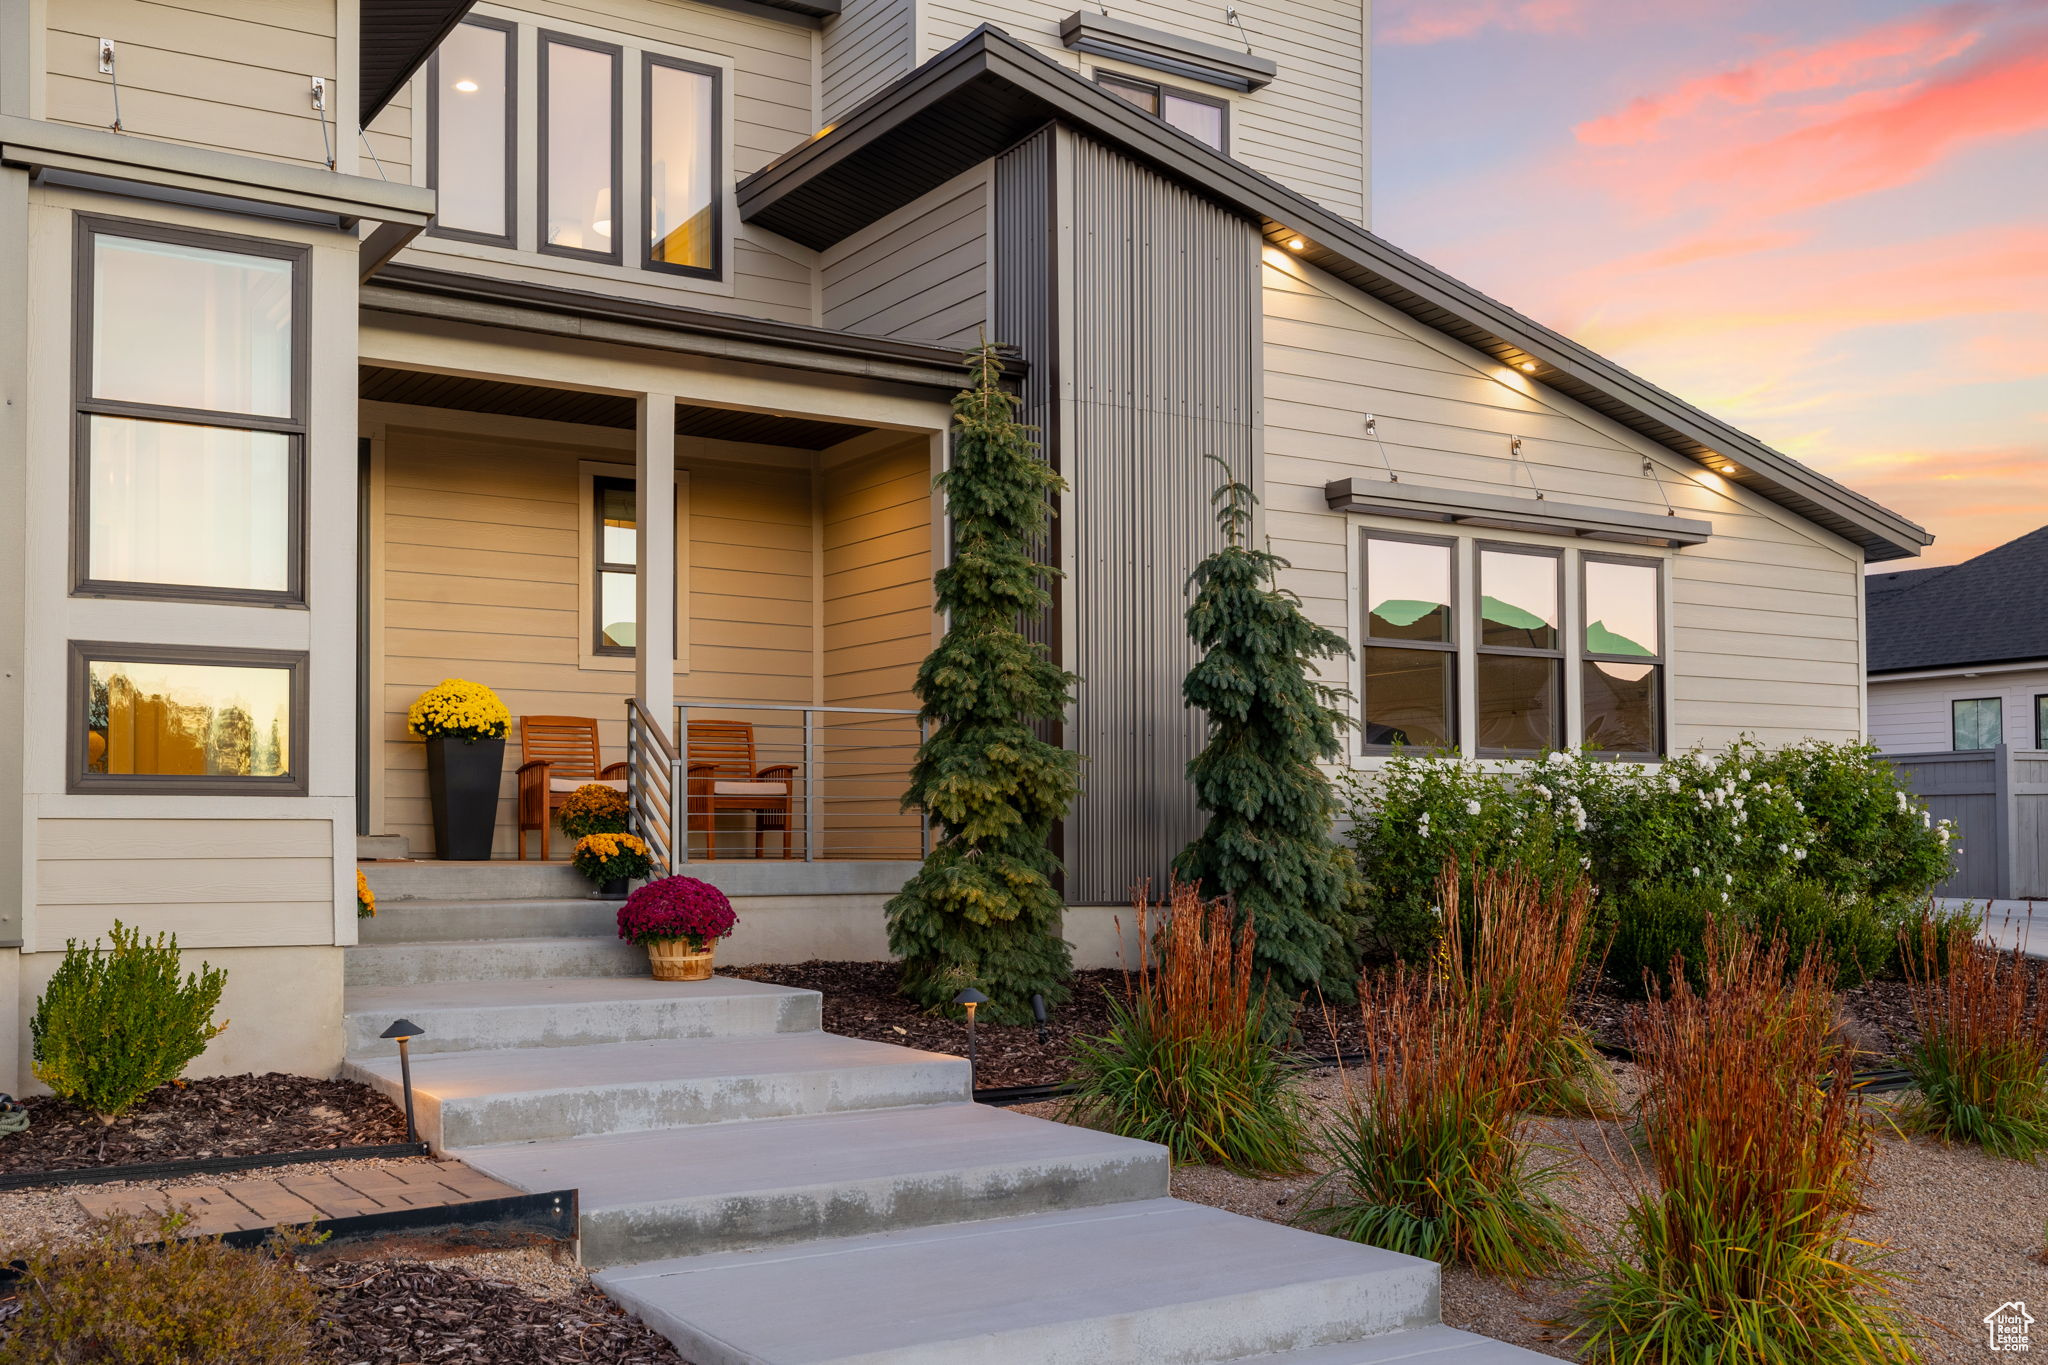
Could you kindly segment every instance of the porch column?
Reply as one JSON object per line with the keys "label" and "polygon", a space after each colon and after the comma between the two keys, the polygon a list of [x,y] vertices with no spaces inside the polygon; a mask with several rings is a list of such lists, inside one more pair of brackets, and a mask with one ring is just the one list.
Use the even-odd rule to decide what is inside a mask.
{"label": "porch column", "polygon": [[636,450],[636,516],[639,533],[636,599],[637,609],[636,687],[641,701],[666,733],[675,726],[674,662],[676,655],[676,551],[675,396],[667,393],[646,393],[637,397]]}

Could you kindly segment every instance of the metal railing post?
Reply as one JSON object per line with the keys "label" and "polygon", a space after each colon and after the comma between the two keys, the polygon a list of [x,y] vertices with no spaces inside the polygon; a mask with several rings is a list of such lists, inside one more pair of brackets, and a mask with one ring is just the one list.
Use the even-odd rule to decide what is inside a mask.
{"label": "metal railing post", "polygon": [[[931,824],[929,813],[920,806],[918,813],[920,832],[920,860],[929,858],[931,850]],[[919,742],[917,752],[921,754],[923,746],[927,738],[927,726],[924,717],[919,716],[916,722]]]}
{"label": "metal railing post", "polygon": [[[679,704],[676,708],[676,742],[670,784],[670,835],[672,847],[672,867],[678,868],[691,861],[688,798],[688,755],[689,751],[688,704]],[[716,838],[716,822],[713,816],[707,819],[707,855],[710,842]]]}
{"label": "metal railing post", "polygon": [[815,729],[815,712],[808,707],[803,710],[803,750],[805,849],[805,862],[816,861],[816,839],[818,804]]}

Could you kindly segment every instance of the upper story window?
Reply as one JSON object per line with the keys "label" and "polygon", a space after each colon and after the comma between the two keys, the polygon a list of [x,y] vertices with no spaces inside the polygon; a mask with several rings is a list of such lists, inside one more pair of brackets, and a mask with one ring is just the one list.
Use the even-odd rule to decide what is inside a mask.
{"label": "upper story window", "polygon": [[2003,741],[2002,698],[1995,697],[1952,700],[1952,748],[1957,751],[1978,751],[1996,749]]}
{"label": "upper story window", "polygon": [[303,602],[301,559],[305,373],[306,251],[296,245],[81,215],[77,241],[78,336],[75,364],[74,593],[278,605]]}
{"label": "upper story window", "polygon": [[[459,25],[436,53],[429,79],[427,181],[440,195],[434,235],[601,263],[714,279],[722,271],[722,74],[718,68],[554,30],[530,29],[502,20],[472,17]],[[532,42],[535,92],[528,98],[517,89],[520,43]],[[520,127],[532,128],[535,145],[522,153]],[[522,200],[521,167],[531,165],[531,181]],[[628,89],[627,71],[639,67],[637,88]]]}
{"label": "upper story window", "polygon": [[1098,71],[1095,79],[1098,85],[1219,151],[1228,150],[1228,103],[1224,100],[1161,84],[1119,74]]}

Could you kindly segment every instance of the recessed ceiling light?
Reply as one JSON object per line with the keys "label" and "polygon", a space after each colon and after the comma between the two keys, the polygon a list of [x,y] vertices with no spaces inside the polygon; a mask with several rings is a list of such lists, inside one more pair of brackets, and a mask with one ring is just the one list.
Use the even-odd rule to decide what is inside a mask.
{"label": "recessed ceiling light", "polygon": [[465,78],[455,81],[453,88],[457,91],[464,93],[474,93],[478,91],[479,85],[475,80]]}
{"label": "recessed ceiling light", "polygon": [[1298,252],[1305,249],[1306,243],[1301,237],[1296,236],[1289,239],[1286,244],[1290,250]]}
{"label": "recessed ceiling light", "polygon": [[1532,361],[1525,361],[1520,363],[1519,368],[1524,371],[1534,373],[1538,367],[1536,363]]}

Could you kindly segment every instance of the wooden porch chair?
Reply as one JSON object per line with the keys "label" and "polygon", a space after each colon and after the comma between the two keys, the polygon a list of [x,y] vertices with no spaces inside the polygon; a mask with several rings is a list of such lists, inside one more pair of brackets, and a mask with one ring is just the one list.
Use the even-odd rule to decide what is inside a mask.
{"label": "wooden porch chair", "polygon": [[705,834],[705,859],[716,860],[716,815],[728,812],[749,812],[755,815],[755,858],[765,857],[765,835],[770,829],[782,832],[782,858],[793,858],[793,799],[797,767],[786,764],[757,767],[754,726],[742,721],[692,719],[687,726],[688,832]]}
{"label": "wooden porch chair", "polygon": [[526,716],[520,719],[521,764],[517,770],[518,859],[527,858],[526,833],[537,829],[540,834],[540,860],[548,861],[550,830],[554,813],[577,787],[596,782],[625,792],[627,763],[602,764],[597,719],[588,717]]}

